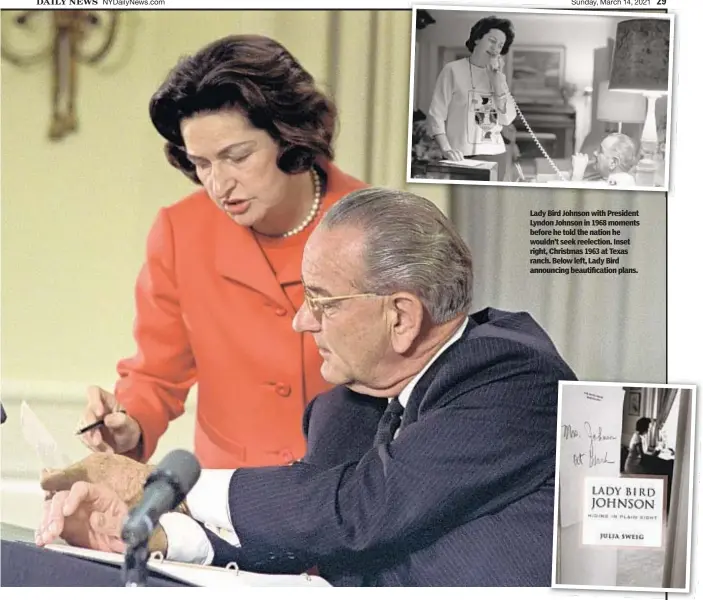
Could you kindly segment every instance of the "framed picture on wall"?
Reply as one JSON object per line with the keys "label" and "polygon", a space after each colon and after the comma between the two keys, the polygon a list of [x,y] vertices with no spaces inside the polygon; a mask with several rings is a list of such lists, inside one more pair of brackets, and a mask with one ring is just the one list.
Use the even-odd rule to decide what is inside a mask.
{"label": "framed picture on wall", "polygon": [[565,79],[565,64],[566,50],[564,46],[556,45],[513,45],[508,55],[506,63],[506,74],[510,88],[514,96],[530,101],[546,101],[554,99],[561,100],[561,89],[564,85]]}
{"label": "framed picture on wall", "polygon": [[[563,100],[561,90],[565,82],[565,59],[566,51],[564,46],[537,45],[521,46],[512,45],[511,50],[505,58],[505,73],[511,91],[515,97],[524,101],[535,102],[561,103]],[[465,46],[439,46],[437,73],[449,62],[469,57],[469,52]]]}
{"label": "framed picture on wall", "polygon": [[630,392],[628,395],[628,416],[639,416],[641,413],[641,392]]}

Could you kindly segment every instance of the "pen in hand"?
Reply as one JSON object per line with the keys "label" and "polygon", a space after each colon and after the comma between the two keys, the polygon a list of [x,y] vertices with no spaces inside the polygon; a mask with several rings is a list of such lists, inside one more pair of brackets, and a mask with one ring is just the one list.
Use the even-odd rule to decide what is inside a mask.
{"label": "pen in hand", "polygon": [[[76,435],[81,435],[96,428],[104,425],[104,421],[105,417],[95,422],[85,426],[79,429],[76,433]],[[119,413],[126,413],[126,410],[121,409],[115,412]],[[112,412],[107,414],[113,414]]]}

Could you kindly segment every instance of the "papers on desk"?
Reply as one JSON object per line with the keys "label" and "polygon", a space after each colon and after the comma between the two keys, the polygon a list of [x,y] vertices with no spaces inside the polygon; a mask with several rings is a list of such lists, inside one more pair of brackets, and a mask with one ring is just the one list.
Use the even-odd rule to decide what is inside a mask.
{"label": "papers on desk", "polygon": [[[289,587],[293,586],[310,587],[332,587],[329,583],[320,577],[305,574],[297,575],[273,575],[254,573],[240,570],[236,568],[222,568],[174,562],[151,557],[147,564],[150,572],[162,574],[182,582],[201,587]],[[97,551],[60,544],[49,544],[45,548],[99,562],[121,566],[124,560],[124,556],[119,554]]]}
{"label": "papers on desk", "polygon": [[555,184],[560,184],[566,182],[571,182],[571,174],[566,171],[561,171],[560,174],[554,173],[538,173],[535,177],[535,181],[539,183]]}
{"label": "papers on desk", "polygon": [[471,159],[464,159],[459,161],[447,160],[441,160],[437,163],[460,167],[469,168],[474,168],[491,169],[497,164],[496,162],[473,160]]}
{"label": "papers on desk", "polygon": [[674,460],[675,458],[675,453],[673,449],[669,448],[664,448],[657,457],[662,460]]}
{"label": "papers on desk", "polygon": [[36,451],[44,469],[61,469],[69,466],[71,463],[70,459],[61,451],[55,439],[47,428],[30,408],[27,403],[23,400],[21,404],[20,415],[20,420],[23,436],[27,443]]}

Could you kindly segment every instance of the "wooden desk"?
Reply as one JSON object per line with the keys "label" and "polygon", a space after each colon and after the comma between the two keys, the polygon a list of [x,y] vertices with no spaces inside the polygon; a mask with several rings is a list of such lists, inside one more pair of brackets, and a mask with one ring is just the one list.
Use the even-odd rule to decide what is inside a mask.
{"label": "wooden desk", "polygon": [[458,181],[497,181],[498,162],[480,161],[480,166],[466,166],[441,162],[418,162],[411,166],[411,178],[416,179],[449,180]]}

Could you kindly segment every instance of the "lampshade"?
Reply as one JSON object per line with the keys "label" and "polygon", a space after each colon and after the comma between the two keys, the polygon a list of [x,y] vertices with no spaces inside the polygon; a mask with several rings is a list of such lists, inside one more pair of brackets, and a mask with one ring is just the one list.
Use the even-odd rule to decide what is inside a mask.
{"label": "lampshade", "polygon": [[668,93],[669,63],[670,20],[665,19],[649,19],[630,19],[618,23],[610,76],[609,90]]}
{"label": "lampshade", "polygon": [[597,105],[597,119],[600,121],[616,123],[644,123],[647,109],[647,102],[645,96],[638,94],[613,91],[608,89],[609,81],[601,81],[599,87]]}

